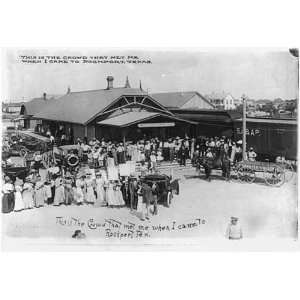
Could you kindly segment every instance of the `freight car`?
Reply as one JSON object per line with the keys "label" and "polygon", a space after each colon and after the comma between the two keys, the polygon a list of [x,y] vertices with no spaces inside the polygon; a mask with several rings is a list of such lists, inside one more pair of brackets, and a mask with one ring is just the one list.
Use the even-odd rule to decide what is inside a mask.
{"label": "freight car", "polygon": [[[256,118],[247,118],[246,129],[247,149],[252,146],[258,155],[257,160],[264,161],[264,160],[275,161],[276,156],[283,156],[288,160],[297,161],[297,120],[293,119],[278,119]],[[242,119],[238,119],[233,121],[234,127],[234,139],[237,140],[242,139],[243,128],[242,125]]]}

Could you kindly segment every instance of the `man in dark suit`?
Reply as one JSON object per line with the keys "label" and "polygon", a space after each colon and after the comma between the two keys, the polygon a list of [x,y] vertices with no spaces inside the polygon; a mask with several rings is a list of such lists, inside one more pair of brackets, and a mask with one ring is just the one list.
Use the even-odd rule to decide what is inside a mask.
{"label": "man in dark suit", "polygon": [[130,203],[130,209],[133,210],[137,208],[137,203],[138,199],[137,192],[137,182],[136,178],[131,178],[129,183],[129,187]]}

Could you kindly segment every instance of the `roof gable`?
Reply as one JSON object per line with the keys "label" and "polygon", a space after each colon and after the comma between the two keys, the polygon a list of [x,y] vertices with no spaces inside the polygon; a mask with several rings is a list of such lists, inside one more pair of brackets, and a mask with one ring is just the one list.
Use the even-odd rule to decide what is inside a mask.
{"label": "roof gable", "polygon": [[195,92],[167,92],[163,93],[155,93],[150,95],[160,103],[166,107],[180,107],[183,105],[195,95]]}
{"label": "roof gable", "polygon": [[83,124],[87,123],[90,120],[96,115],[103,110],[108,106],[115,100],[124,95],[145,95],[147,94],[139,89],[129,88],[114,88],[110,89],[93,90],[77,92],[72,92],[63,96],[58,99],[50,102],[52,103],[46,107],[35,115],[36,118]]}
{"label": "roof gable", "polygon": [[173,92],[157,93],[151,94],[152,97],[164,106],[166,107],[173,108],[180,108],[192,98],[196,95],[211,106],[213,107],[213,105],[203,96],[199,93],[195,91],[189,91],[187,92]]}

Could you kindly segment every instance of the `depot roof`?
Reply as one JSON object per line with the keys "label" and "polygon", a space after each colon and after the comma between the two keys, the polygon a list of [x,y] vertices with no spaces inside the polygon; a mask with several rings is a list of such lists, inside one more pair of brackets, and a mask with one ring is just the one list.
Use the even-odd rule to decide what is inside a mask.
{"label": "depot roof", "polygon": [[78,92],[72,92],[50,102],[40,111],[33,116],[42,119],[74,123],[85,124],[114,101],[123,96],[147,95],[145,92],[139,89],[131,88],[114,88],[110,89],[91,90]]}
{"label": "depot roof", "polygon": [[171,92],[157,93],[151,94],[152,97],[165,107],[180,108],[192,98],[196,95],[202,99],[205,102],[209,104],[209,106],[213,107],[213,105],[202,95],[198,92],[194,91],[189,91],[185,92]]}

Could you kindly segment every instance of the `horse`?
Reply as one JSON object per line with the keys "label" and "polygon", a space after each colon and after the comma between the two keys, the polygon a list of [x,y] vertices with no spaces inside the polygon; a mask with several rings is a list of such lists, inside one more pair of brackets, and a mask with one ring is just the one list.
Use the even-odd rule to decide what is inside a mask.
{"label": "horse", "polygon": [[206,180],[211,181],[211,171],[214,169],[221,169],[222,171],[222,176],[228,181],[230,178],[230,161],[228,153],[222,149],[220,149],[220,150],[216,152],[212,158],[201,156],[196,159],[196,167],[199,171],[201,166],[204,167],[206,177],[205,178]]}

